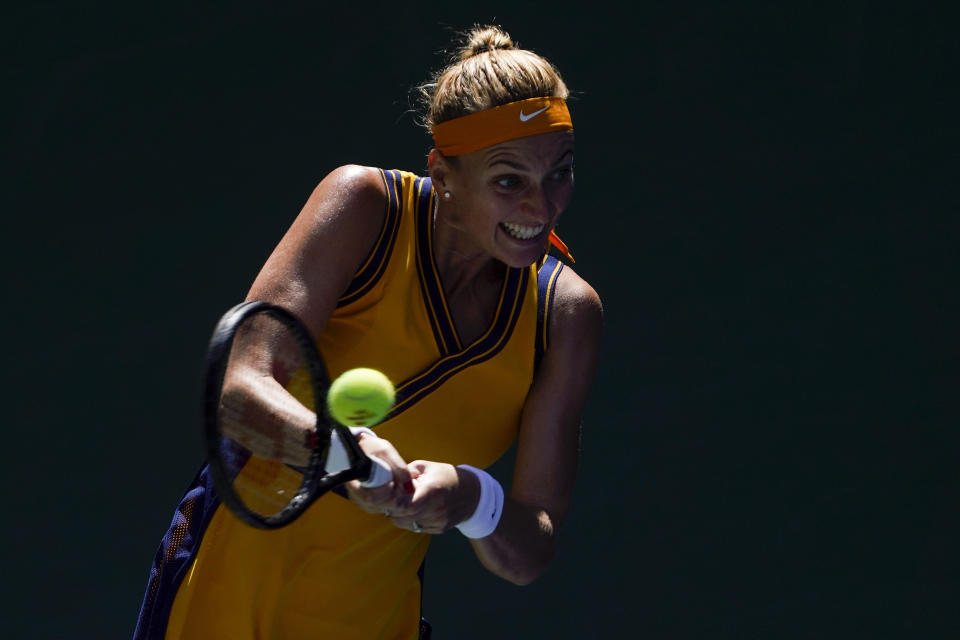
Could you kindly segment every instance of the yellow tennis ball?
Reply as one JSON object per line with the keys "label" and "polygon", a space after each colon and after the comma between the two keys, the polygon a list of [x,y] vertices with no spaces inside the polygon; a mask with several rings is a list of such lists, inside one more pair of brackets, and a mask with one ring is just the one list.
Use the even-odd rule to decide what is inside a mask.
{"label": "yellow tennis ball", "polygon": [[344,372],[332,382],[327,395],[327,406],[332,417],[345,426],[368,427],[378,423],[392,408],[395,396],[394,386],[385,375],[377,370],[369,368],[356,368]]}

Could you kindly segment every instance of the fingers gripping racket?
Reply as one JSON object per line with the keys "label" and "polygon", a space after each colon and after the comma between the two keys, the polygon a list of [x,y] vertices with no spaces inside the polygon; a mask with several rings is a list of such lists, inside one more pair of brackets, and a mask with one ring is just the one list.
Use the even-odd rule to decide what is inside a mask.
{"label": "fingers gripping racket", "polygon": [[[217,323],[207,351],[204,408],[205,437],[209,469],[220,499],[239,519],[254,527],[269,529],[287,526],[327,491],[356,478],[366,487],[381,486],[392,480],[392,472],[384,462],[366,455],[349,429],[333,420],[326,409],[326,397],[330,382],[325,365],[310,332],[294,314],[281,307],[259,300],[233,306]],[[293,426],[298,416],[303,421],[305,406],[313,410],[313,430],[306,432]]]}

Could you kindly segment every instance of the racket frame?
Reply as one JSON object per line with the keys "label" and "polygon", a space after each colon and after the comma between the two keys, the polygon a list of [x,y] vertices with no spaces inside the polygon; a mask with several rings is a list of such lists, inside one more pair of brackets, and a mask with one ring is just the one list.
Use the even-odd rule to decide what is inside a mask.
{"label": "racket frame", "polygon": [[[326,409],[326,396],[330,381],[320,352],[310,332],[292,312],[280,306],[263,301],[247,301],[234,306],[224,314],[216,325],[207,350],[204,389],[204,408],[205,444],[209,470],[218,496],[233,514],[248,525],[262,529],[274,529],[286,526],[302,514],[312,503],[334,487],[355,479],[365,480],[371,476],[372,463],[349,430],[331,418]],[[275,514],[265,515],[249,510],[232,487],[232,480],[221,458],[225,439],[217,424],[223,384],[233,343],[238,329],[247,319],[258,314],[265,314],[282,323],[289,331],[304,357],[314,398],[315,425],[311,440],[313,445],[307,467],[294,467],[303,474],[301,486],[287,505]],[[327,458],[331,441],[331,429],[336,429],[352,466],[336,473],[326,474],[323,463]]]}

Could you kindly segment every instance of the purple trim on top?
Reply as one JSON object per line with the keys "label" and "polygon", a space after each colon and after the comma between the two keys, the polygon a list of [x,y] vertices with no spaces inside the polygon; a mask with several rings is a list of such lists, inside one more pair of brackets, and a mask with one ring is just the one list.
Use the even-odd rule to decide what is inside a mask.
{"label": "purple trim on top", "polygon": [[522,311],[524,298],[528,284],[528,268],[511,268],[508,272],[502,292],[498,313],[493,325],[484,336],[467,349],[443,358],[424,371],[398,384],[395,406],[385,419],[389,419],[401,413],[433,391],[452,376],[469,367],[486,361],[498,354],[508,342]]}
{"label": "purple trim on top", "polygon": [[538,270],[537,317],[535,347],[535,371],[538,366],[549,344],[549,322],[556,282],[565,264],[548,254]]}
{"label": "purple trim on top", "polygon": [[385,220],[377,241],[363,265],[354,276],[346,290],[337,302],[337,308],[345,306],[361,298],[377,283],[385,271],[394,247],[399,231],[402,207],[400,196],[402,188],[402,180],[400,172],[395,170],[380,170],[387,195]]}
{"label": "purple trim on top", "polygon": [[437,346],[442,357],[458,352],[463,349],[446,305],[441,283],[434,262],[432,243],[433,228],[432,219],[434,196],[431,178],[419,178],[416,183],[416,213],[417,265],[422,293],[427,307],[428,315]]}

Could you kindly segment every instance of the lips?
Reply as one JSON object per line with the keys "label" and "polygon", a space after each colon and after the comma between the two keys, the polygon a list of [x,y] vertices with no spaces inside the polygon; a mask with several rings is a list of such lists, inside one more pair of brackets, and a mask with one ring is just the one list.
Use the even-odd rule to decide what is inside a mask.
{"label": "lips", "polygon": [[514,223],[504,222],[499,225],[509,235],[520,240],[529,240],[539,235],[545,228],[544,224],[532,226],[516,224]]}

